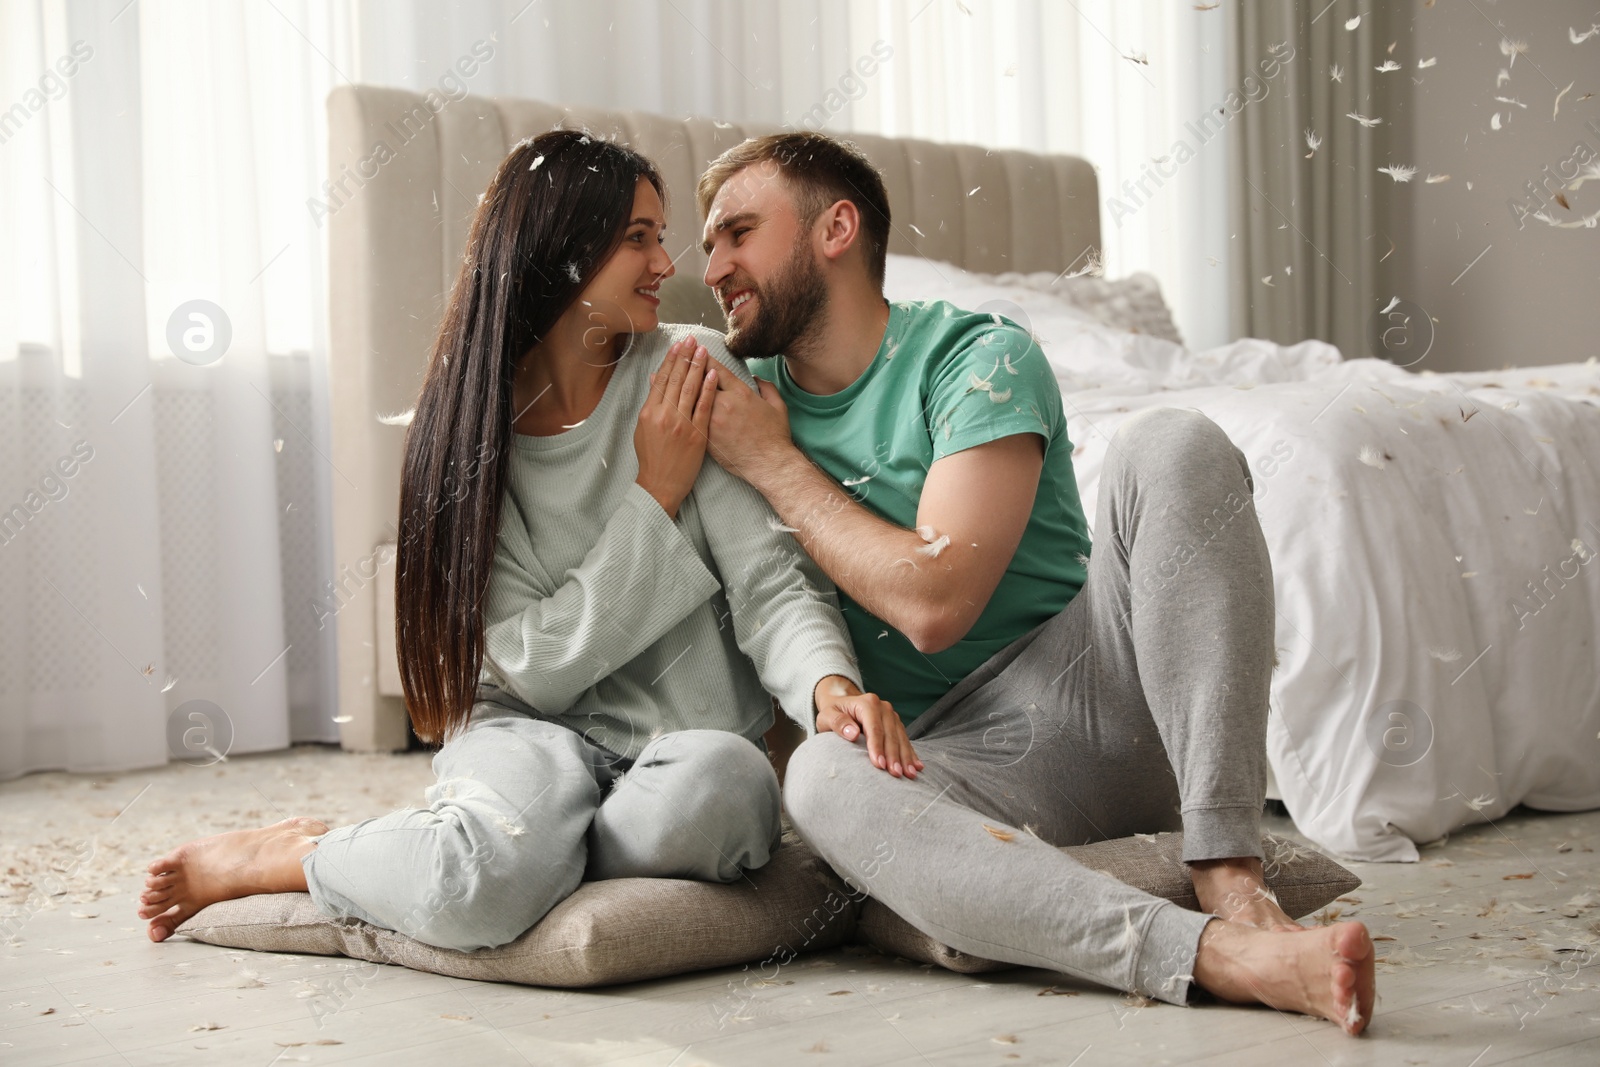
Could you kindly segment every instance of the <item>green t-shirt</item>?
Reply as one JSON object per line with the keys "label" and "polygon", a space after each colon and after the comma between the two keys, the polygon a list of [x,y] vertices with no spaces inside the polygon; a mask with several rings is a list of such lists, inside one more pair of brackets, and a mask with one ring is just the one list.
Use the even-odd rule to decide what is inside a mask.
{"label": "green t-shirt", "polygon": [[924,655],[899,631],[869,613],[841,590],[840,599],[867,689],[893,703],[903,722],[910,723],[959,681],[1004,647],[1060,611],[1084,585],[1090,541],[1074,475],[1060,391],[1045,355],[1027,332],[1002,316],[965,312],[943,301],[891,303],[888,327],[874,360],[857,380],[842,391],[822,397],[796,387],[780,356],[750,362],[751,373],[776,384],[787,407],[795,443],[864,505],[887,520],[912,530],[929,466],[945,456],[1017,433],[1039,433],[1046,441],[1044,463],[1033,509],[1016,553],[989,602],[968,634],[948,650]]}

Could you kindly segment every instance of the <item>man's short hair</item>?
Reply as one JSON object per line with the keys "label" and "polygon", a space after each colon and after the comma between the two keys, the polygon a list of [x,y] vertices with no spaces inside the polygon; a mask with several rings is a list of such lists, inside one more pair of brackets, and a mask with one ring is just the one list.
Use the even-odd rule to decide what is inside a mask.
{"label": "man's short hair", "polygon": [[764,163],[774,164],[790,187],[803,226],[810,226],[824,209],[843,199],[856,205],[866,242],[863,248],[870,275],[881,289],[884,280],[890,224],[890,209],[886,190],[879,171],[853,144],[813,132],[797,131],[749,139],[729,149],[711,163],[697,183],[697,202],[702,217],[706,216],[717,193],[730,178],[747,167]]}

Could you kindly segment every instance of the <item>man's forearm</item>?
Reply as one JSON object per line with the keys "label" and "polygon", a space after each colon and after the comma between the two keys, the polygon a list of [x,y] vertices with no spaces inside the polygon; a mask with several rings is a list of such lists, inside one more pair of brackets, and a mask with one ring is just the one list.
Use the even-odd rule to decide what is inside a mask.
{"label": "man's forearm", "polygon": [[930,620],[946,610],[932,559],[923,552],[928,547],[918,534],[881,518],[850,497],[842,487],[797,448],[792,447],[759,471],[739,471],[766,499],[785,524],[793,528],[802,547],[839,588],[867,610],[919,643]]}

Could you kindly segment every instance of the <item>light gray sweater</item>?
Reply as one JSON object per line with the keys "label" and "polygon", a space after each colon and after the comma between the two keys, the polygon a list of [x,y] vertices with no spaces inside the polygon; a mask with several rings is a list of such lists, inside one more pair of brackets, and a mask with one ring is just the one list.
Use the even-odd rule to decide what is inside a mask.
{"label": "light gray sweater", "polygon": [[485,660],[479,681],[500,688],[619,756],[631,759],[658,733],[697,728],[727,729],[755,742],[773,723],[769,691],[810,736],[815,733],[813,691],[820,678],[836,674],[862,682],[832,583],[779,524],[761,495],[708,457],[674,521],[635,480],[639,471],[632,438],[653,372],[673,343],[692,332],[724,372],[751,386],[753,377],[716,332],[696,326],[665,325],[635,337],[591,416],[572,429],[550,437],[516,434],[485,608]]}

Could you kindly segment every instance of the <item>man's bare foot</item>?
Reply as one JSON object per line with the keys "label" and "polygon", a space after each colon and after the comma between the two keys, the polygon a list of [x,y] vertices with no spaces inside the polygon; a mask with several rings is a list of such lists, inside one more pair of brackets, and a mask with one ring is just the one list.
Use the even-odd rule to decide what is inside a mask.
{"label": "man's bare foot", "polygon": [[1204,928],[1194,969],[1195,982],[1223,1000],[1239,1003],[1258,1003],[1328,1019],[1353,1036],[1362,1032],[1371,1020],[1375,998],[1374,949],[1370,935],[1361,922],[1346,922],[1295,933],[1271,932],[1224,921],[1212,921]]}
{"label": "man's bare foot", "polygon": [[264,827],[221,834],[185,843],[149,865],[145,891],[141,896],[137,916],[149,920],[148,936],[156,943],[169,937],[178,926],[209,904],[252,894],[303,891],[308,889],[300,859],[317,844],[309,838],[326,833],[329,828],[317,819],[291,818]]}
{"label": "man's bare foot", "polygon": [[1251,857],[1192,862],[1188,865],[1201,911],[1229,921],[1276,932],[1299,932],[1305,930],[1282,910],[1272,892],[1266,885],[1261,860]]}

